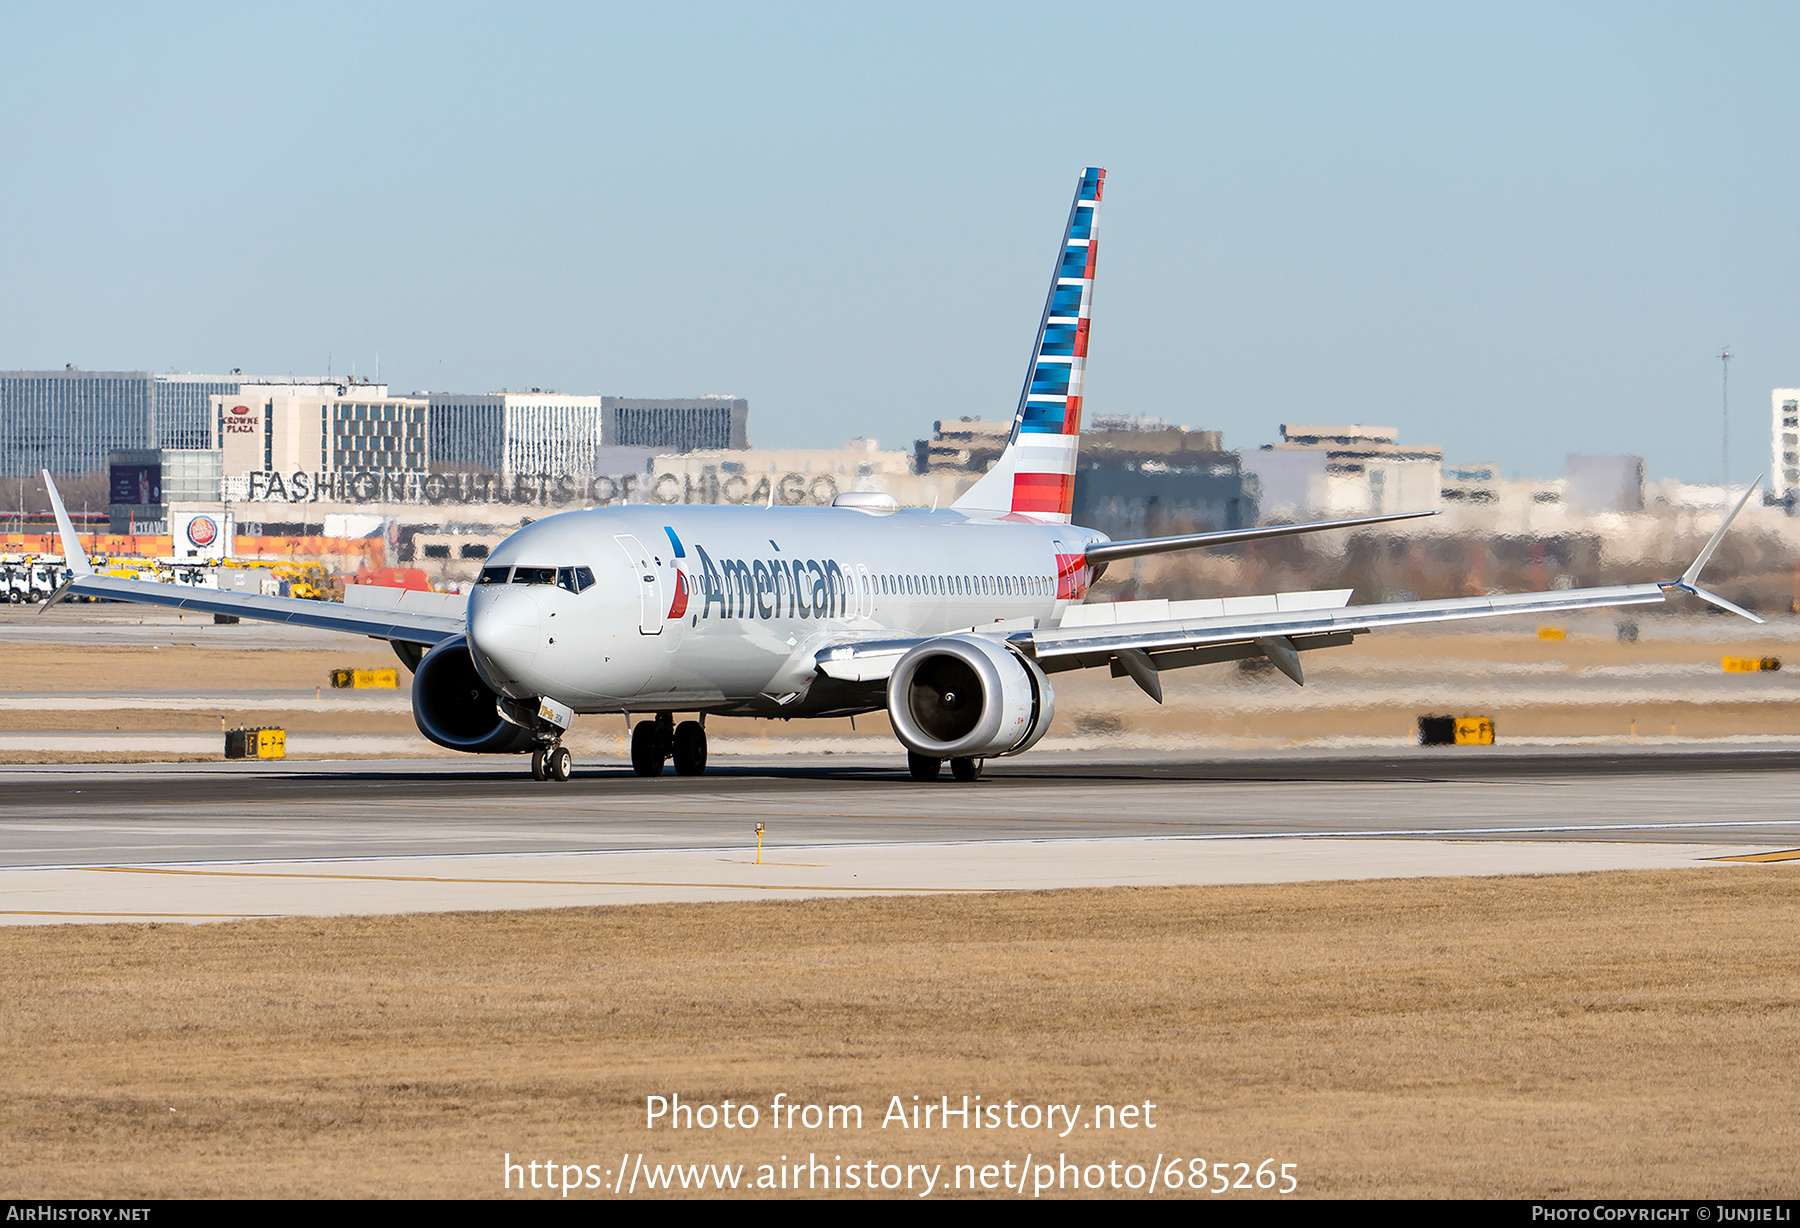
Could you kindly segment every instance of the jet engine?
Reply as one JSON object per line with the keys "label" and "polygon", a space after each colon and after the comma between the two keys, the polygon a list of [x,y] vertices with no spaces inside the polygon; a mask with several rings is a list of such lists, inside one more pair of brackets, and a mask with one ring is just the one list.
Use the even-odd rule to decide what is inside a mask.
{"label": "jet engine", "polygon": [[887,690],[887,709],[897,737],[913,753],[943,759],[992,757],[1020,753],[1033,745],[1046,733],[1054,714],[1054,695],[1048,679],[1036,663],[997,642],[965,634],[932,638],[910,649],[895,666]]}
{"label": "jet engine", "polygon": [[498,695],[479,677],[464,636],[457,636],[437,644],[419,661],[413,676],[412,703],[416,725],[424,736],[440,746],[471,753],[516,753],[533,750],[538,743],[529,731],[503,719],[497,711]]}

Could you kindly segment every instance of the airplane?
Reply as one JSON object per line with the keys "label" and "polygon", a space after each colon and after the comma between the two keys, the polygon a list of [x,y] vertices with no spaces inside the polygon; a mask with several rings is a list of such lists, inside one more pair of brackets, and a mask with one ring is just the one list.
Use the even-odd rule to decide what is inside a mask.
{"label": "airplane", "polygon": [[[1051,675],[1076,668],[1108,668],[1160,703],[1162,671],[1261,656],[1303,686],[1302,655],[1387,627],[1653,603],[1686,593],[1760,623],[1756,616],[1697,586],[1700,573],[1761,477],[1680,578],[1662,583],[1353,606],[1346,591],[1122,606],[1102,611],[1082,603],[1108,563],[1148,555],[1397,521],[1436,513],[1406,513],[1120,541],[1070,522],[1105,170],[1088,167],[1077,185],[1007,445],[993,467],[947,509],[904,508],[883,492],[845,492],[828,507],[616,505],[563,512],[524,526],[493,550],[469,596],[351,590],[362,605],[190,589],[94,574],[47,470],[45,474],[71,576],[51,599],[80,595],[351,632],[387,641],[412,673],[411,700],[418,730],[439,746],[475,754],[530,754],[534,779],[566,781],[574,768],[563,738],[578,714],[642,714],[631,733],[631,765],[638,775],[700,775],[707,767],[706,715],[823,719],[885,710],[915,780],[978,780],[986,760],[1026,752],[1046,734],[1056,710]],[[1108,615],[1100,624],[1069,612]]]}

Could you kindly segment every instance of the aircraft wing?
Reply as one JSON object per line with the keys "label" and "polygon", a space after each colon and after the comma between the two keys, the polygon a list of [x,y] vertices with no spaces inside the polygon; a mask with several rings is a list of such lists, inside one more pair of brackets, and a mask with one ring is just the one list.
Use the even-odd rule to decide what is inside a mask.
{"label": "aircraft wing", "polygon": [[1153,682],[1156,671],[1265,655],[1297,684],[1303,681],[1298,652],[1348,644],[1353,636],[1384,628],[1520,614],[1541,614],[1665,601],[1666,588],[1658,584],[1636,585],[1431,601],[1419,601],[1285,613],[1281,612],[1118,625],[1045,629],[1031,633],[1030,645],[1039,664],[1047,672],[1110,665],[1115,676],[1130,676],[1160,703],[1160,687]]}
{"label": "aircraft wing", "polygon": [[362,634],[391,641],[432,645],[465,632],[463,617],[396,608],[382,609],[320,601],[220,591],[89,574],[76,576],[58,590],[57,598],[68,595],[90,596],[108,600],[157,605],[186,611],[227,615],[286,624]]}
{"label": "aircraft wing", "polygon": [[[1639,585],[1295,611],[1277,611],[1125,623],[1030,629],[1018,620],[971,628],[963,632],[1003,639],[1034,659],[1047,673],[1111,665],[1114,676],[1151,677],[1159,670],[1266,655],[1299,683],[1298,651],[1348,644],[1354,635],[1391,627],[1519,614],[1539,614],[1665,601],[1665,585]],[[906,651],[931,637],[885,638],[829,647],[818,654],[819,669],[840,681],[867,682],[885,678]],[[1160,700],[1160,688],[1144,687]]]}
{"label": "aircraft wing", "polygon": [[[972,633],[1000,638],[1036,660],[1047,673],[1108,665],[1114,676],[1129,676],[1156,701],[1162,701],[1158,673],[1165,669],[1264,656],[1296,682],[1304,684],[1299,652],[1348,644],[1354,635],[1392,627],[1513,615],[1542,614],[1663,602],[1675,593],[1686,593],[1759,623],[1764,620],[1697,586],[1698,576],[1738,513],[1760,485],[1760,476],[1680,579],[1658,583],[1345,607],[1328,600],[1325,608],[1280,610],[1277,598],[1264,598],[1270,608],[1260,611],[1128,623],[1035,628],[1006,623],[968,629]],[[842,681],[867,683],[886,678],[905,651],[928,637],[904,641],[889,639],[830,647],[818,654],[819,671]]]}
{"label": "aircraft wing", "polygon": [[348,604],[230,592],[96,575],[48,471],[42,473],[56,517],[66,564],[73,574],[45,604],[45,610],[69,594],[241,617],[360,634],[395,642],[431,646],[464,632],[467,622],[442,595],[379,590],[366,596],[372,604]]}

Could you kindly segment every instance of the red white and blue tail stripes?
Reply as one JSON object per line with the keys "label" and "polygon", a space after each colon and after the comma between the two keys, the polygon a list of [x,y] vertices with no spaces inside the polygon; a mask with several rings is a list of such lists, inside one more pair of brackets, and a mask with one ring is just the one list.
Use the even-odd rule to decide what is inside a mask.
{"label": "red white and blue tail stripes", "polygon": [[1035,520],[1066,523],[1070,520],[1097,249],[1097,223],[1106,171],[1088,167],[1079,181],[1007,447],[992,470],[955,504],[959,509],[1019,514]]}

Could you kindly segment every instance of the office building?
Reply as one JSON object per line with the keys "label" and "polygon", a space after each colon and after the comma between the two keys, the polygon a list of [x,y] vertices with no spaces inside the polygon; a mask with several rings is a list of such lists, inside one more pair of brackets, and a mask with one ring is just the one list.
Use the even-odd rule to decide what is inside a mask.
{"label": "office building", "polygon": [[1800,495],[1800,389],[1790,388],[1772,390],[1772,489],[1776,499],[1790,502]]}
{"label": "office building", "polygon": [[71,366],[61,370],[0,372],[0,476],[34,476],[41,468],[62,475],[94,473],[105,468],[109,453],[118,449],[200,449],[208,446],[210,398],[234,394],[246,386],[289,387],[342,382],[248,377],[237,371],[224,375],[194,374],[159,374],[146,371],[84,371]]}

